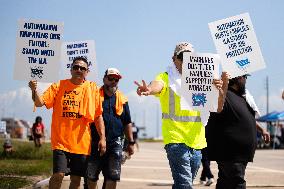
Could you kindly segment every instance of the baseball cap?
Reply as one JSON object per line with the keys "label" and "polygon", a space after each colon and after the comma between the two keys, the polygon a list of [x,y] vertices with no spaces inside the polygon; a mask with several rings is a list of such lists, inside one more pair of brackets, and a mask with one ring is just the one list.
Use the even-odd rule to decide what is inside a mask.
{"label": "baseball cap", "polygon": [[174,52],[177,56],[178,55],[182,52],[187,51],[194,52],[194,50],[193,45],[187,42],[179,42],[176,46]]}
{"label": "baseball cap", "polygon": [[117,76],[119,79],[122,78],[122,77],[118,69],[114,68],[108,68],[105,73],[105,76],[112,75]]}

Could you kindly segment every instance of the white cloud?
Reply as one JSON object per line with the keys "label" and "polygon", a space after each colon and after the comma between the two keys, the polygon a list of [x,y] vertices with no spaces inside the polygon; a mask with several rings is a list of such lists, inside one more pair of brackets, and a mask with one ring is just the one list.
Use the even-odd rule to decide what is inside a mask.
{"label": "white cloud", "polygon": [[[51,111],[48,111],[44,108],[37,108],[35,113],[34,111],[33,113],[33,102],[31,98],[31,91],[29,87],[23,87],[16,90],[5,92],[7,93],[0,93],[0,114],[1,118],[4,117],[14,117],[19,119],[23,119],[31,123],[33,123],[36,116],[42,116],[45,125],[48,130],[49,130],[50,125],[51,121]],[[39,83],[38,88],[39,91],[43,91],[51,84],[43,83]]]}
{"label": "white cloud", "polygon": [[[281,97],[283,89],[281,88],[280,88],[276,91],[278,92],[270,93],[269,96],[269,112],[276,111],[284,111],[284,101]],[[263,116],[264,115],[266,114],[267,101],[267,99],[266,95],[260,95],[260,96],[256,98],[256,102]]]}

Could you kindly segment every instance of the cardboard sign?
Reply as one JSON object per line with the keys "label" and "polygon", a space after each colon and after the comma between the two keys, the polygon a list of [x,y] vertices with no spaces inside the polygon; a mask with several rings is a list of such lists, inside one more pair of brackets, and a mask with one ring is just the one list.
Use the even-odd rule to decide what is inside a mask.
{"label": "cardboard sign", "polygon": [[217,50],[217,52],[220,56],[223,70],[228,72],[232,78],[246,74],[254,72],[261,69],[265,68],[265,63],[259,46],[257,40],[250,17],[248,13],[243,14],[224,19],[209,23],[209,27]]}
{"label": "cardboard sign", "polygon": [[59,80],[60,59],[61,41],[63,30],[63,23],[46,21],[40,20],[22,20],[24,19],[18,21],[18,29],[16,41],[16,60],[14,70],[14,79],[21,80],[36,80],[42,82],[53,82]]}
{"label": "cardboard sign", "polygon": [[95,42],[92,40],[87,40],[85,41],[64,42],[62,45],[61,64],[61,73],[60,75],[61,79],[71,78],[70,72],[71,66],[74,58],[79,57],[83,57],[87,59],[88,60],[89,68],[89,72],[86,79],[94,81],[97,79],[96,59],[95,46]]}
{"label": "cardboard sign", "polygon": [[183,55],[183,59],[182,76],[181,85],[183,97],[181,100],[181,109],[196,110],[203,112],[216,111],[218,104],[218,91],[213,84],[213,78],[219,78],[219,65],[220,61],[219,56],[215,54],[203,53],[193,53],[185,52]]}

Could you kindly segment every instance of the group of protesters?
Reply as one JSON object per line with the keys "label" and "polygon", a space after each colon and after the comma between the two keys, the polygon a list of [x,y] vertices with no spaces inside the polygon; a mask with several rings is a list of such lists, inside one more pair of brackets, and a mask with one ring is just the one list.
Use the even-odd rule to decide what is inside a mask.
{"label": "group of protesters", "polygon": [[66,174],[70,174],[70,189],[76,189],[80,187],[80,183],[81,177],[88,177],[88,188],[93,189],[97,188],[97,182],[100,172],[104,174],[105,184],[104,188],[109,189],[116,188],[117,181],[120,181],[121,163],[124,137],[125,135],[129,145],[125,149],[131,157],[134,152],[134,146],[135,142],[132,133],[132,125],[127,98],[118,89],[118,83],[122,76],[117,68],[110,68],[106,70],[103,79],[103,87],[98,87],[95,83],[85,79],[89,71],[88,62],[84,57],[78,57],[73,60],[71,68],[71,78],[52,84],[41,96],[37,91],[37,81],[33,80],[28,83],[32,91],[32,97],[36,107],[40,107],[44,106],[48,109],[53,108],[51,131],[51,142],[53,153],[53,174],[50,179],[49,184],[49,188],[56,189],[60,189],[63,178]]}
{"label": "group of protesters", "polygon": [[[176,45],[172,58],[172,62],[165,72],[158,74],[154,80],[147,85],[145,81],[140,82],[134,81],[137,86],[137,95],[142,96],[154,95],[160,99],[162,114],[162,129],[163,139],[174,183],[172,189],[192,189],[193,181],[201,164],[201,150],[207,146],[208,159],[217,161],[219,171],[216,189],[242,189],[247,187],[244,179],[245,171],[248,162],[252,161],[256,147],[256,126],[255,116],[257,109],[247,100],[245,87],[247,75],[231,78],[227,72],[223,72],[220,79],[214,78],[213,84],[219,92],[217,110],[211,114],[206,127],[201,123],[201,116],[199,111],[181,109],[181,77],[184,52],[194,52],[193,46],[185,41]],[[97,188],[98,177],[101,171],[104,176],[104,183],[103,188],[114,189],[120,179],[123,144],[124,136],[129,141],[126,149],[129,155],[133,155],[135,141],[132,134],[132,123],[127,98],[118,89],[118,83],[122,76],[116,67],[107,69],[104,74],[102,87],[98,87],[96,83],[85,79],[89,71],[87,59],[78,57],[73,60],[71,67],[71,79],[62,80],[53,84],[40,96],[37,90],[37,81],[29,81],[35,106],[40,107],[53,108],[51,131],[51,141],[53,153],[53,174],[49,183],[49,188],[55,189],[60,188],[64,176],[68,171],[71,180],[70,189],[79,188],[81,177],[88,177],[88,189]],[[266,131],[260,128],[264,136],[268,140]]]}

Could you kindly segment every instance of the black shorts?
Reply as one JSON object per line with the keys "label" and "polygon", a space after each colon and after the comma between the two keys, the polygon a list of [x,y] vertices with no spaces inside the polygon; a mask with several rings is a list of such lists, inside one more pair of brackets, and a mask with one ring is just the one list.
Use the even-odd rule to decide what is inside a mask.
{"label": "black shorts", "polygon": [[87,164],[88,160],[88,156],[86,155],[80,154],[76,154],[67,152],[60,150],[53,150],[53,173],[62,173],[79,176],[84,177],[86,174]]}
{"label": "black shorts", "polygon": [[121,139],[118,139],[118,140],[107,143],[106,152],[103,156],[100,156],[99,153],[94,153],[90,156],[88,165],[87,174],[89,179],[93,181],[97,181],[99,177],[101,170],[105,179],[106,180],[119,181],[120,179],[121,170],[122,150],[122,143]]}

